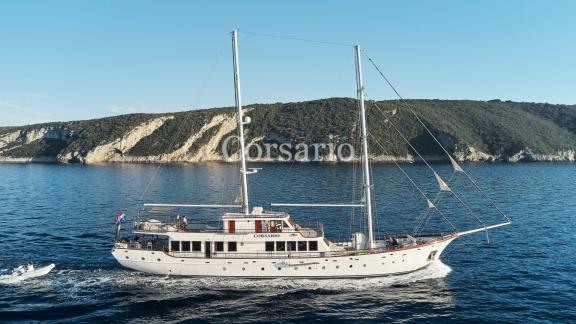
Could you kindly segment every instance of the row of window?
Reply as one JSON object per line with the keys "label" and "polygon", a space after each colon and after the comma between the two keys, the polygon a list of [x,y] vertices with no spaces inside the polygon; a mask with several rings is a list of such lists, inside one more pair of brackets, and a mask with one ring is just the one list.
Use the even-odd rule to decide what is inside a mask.
{"label": "row of window", "polygon": [[[176,252],[202,252],[202,241],[171,241],[171,251]],[[218,252],[224,252],[224,242],[214,242],[214,250]],[[228,247],[227,251],[232,252],[237,252],[237,242],[227,242],[227,247]]]}
{"label": "row of window", "polygon": [[[318,241],[267,241],[265,244],[265,251],[270,252],[279,251],[283,252],[288,251],[318,251]],[[202,252],[202,241],[171,241],[171,251],[176,252]],[[224,242],[220,241],[215,241],[213,246],[215,252],[224,252]],[[231,241],[227,243],[227,252],[237,252],[237,242]]]}
{"label": "row of window", "polygon": [[318,241],[286,241],[288,242],[282,241],[267,241],[265,244],[265,249],[267,252],[280,251],[318,251]]}

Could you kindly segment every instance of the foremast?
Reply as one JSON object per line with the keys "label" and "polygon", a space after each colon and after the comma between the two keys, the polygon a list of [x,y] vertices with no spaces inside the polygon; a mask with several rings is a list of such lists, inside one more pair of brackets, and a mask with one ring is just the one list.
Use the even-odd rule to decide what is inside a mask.
{"label": "foremast", "polygon": [[245,121],[243,120],[243,116],[241,96],[240,75],[238,52],[237,30],[232,30],[232,36],[233,58],[234,74],[235,96],[235,101],[237,109],[237,123],[239,147],[239,152],[241,165],[240,168],[242,192],[242,206],[244,215],[250,215],[248,189],[247,174],[249,173],[246,166],[246,162],[245,147],[243,125],[250,123],[249,118]]}
{"label": "foremast", "polygon": [[357,93],[357,98],[359,105],[361,125],[361,136],[362,154],[363,174],[364,204],[367,216],[368,232],[368,240],[369,248],[371,249],[375,248],[375,245],[373,232],[372,209],[372,194],[370,169],[369,160],[369,155],[367,131],[367,126],[364,99],[364,87],[362,74],[361,55],[360,45],[355,46]]}

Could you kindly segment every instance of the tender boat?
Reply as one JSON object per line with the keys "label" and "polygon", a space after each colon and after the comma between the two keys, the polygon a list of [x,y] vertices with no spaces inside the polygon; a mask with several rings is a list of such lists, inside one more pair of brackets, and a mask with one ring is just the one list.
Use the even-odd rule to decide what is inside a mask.
{"label": "tender boat", "polygon": [[7,284],[13,283],[17,283],[28,279],[35,278],[47,275],[51,271],[55,268],[55,264],[50,264],[50,265],[32,270],[27,271],[19,273],[20,272],[15,272],[11,274],[7,275],[0,276],[0,283]]}
{"label": "tender boat", "polygon": [[[462,232],[455,230],[450,233],[401,235],[375,237],[372,224],[372,190],[369,160],[367,127],[364,103],[364,88],[362,74],[360,46],[355,46],[357,91],[361,131],[363,184],[362,197],[357,204],[299,204],[277,203],[270,206],[288,208],[295,206],[314,208],[361,208],[366,216],[367,232],[353,233],[349,241],[335,242],[326,237],[322,226],[304,227],[297,224],[286,211],[266,211],[261,207],[250,208],[247,176],[259,170],[247,168],[243,127],[251,121],[243,116],[240,87],[237,32],[233,30],[232,39],[240,168],[242,182],[241,205],[173,204],[145,204],[143,210],[134,221],[129,234],[122,235],[120,222],[117,223],[117,233],[112,255],[124,267],[151,274],[181,276],[262,278],[353,278],[382,276],[412,272],[427,266],[439,258],[446,247],[460,236],[487,231],[494,228],[510,224],[509,219],[505,222],[490,226],[482,223],[482,227]],[[193,227],[182,214],[182,210],[195,208],[214,208],[231,210],[220,216],[218,227]],[[456,195],[439,175],[434,172],[440,191]],[[420,189],[429,210],[439,210],[434,201]],[[465,171],[450,157],[455,173]]]}

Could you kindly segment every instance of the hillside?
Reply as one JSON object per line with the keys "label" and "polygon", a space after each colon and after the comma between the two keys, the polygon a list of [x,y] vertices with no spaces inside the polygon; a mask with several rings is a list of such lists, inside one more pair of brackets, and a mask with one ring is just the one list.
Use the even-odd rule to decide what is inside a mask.
{"label": "hillside", "polygon": [[[224,161],[222,146],[230,135],[236,135],[234,108],[217,108],[165,114],[133,114],[83,121],[48,123],[17,127],[0,127],[0,162],[60,162],[64,163],[137,162],[183,162]],[[576,106],[501,101],[437,100],[407,100],[419,116],[459,161],[573,161],[576,142]],[[246,127],[246,143],[277,145],[284,143],[331,143],[335,145],[350,142],[359,154],[356,100],[347,98],[329,98],[315,101],[251,105],[244,108],[253,121]],[[372,141],[371,152],[377,160],[386,161],[392,159],[403,161],[415,160],[413,152],[386,120],[388,118],[422,154],[436,160],[444,160],[441,150],[406,108],[398,101],[367,102],[367,113],[370,132],[384,148]],[[318,154],[325,160],[334,160],[328,149],[320,148]],[[236,145],[228,141],[227,151],[234,153]],[[268,159],[274,159],[281,153],[273,149]],[[308,151],[309,157],[314,155],[315,151]]]}

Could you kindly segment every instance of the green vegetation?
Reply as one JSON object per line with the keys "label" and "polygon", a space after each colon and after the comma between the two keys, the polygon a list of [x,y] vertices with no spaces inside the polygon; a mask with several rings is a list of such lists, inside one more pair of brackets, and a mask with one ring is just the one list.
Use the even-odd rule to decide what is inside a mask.
{"label": "green vegetation", "polygon": [[196,139],[192,145],[190,147],[188,151],[189,153],[194,154],[198,153],[201,147],[208,143],[218,132],[220,129],[217,125],[208,129],[202,134],[200,138]]}
{"label": "green vegetation", "polygon": [[16,158],[41,157],[54,157],[61,151],[66,147],[66,142],[58,139],[41,139],[31,143],[19,146],[12,149],[6,155]]}
{"label": "green vegetation", "polygon": [[216,115],[230,111],[229,107],[221,109],[212,109],[183,112],[174,114],[174,119],[169,120],[151,134],[143,139],[127,152],[128,155],[137,156],[143,156],[158,155],[164,153],[170,153],[182,146],[187,141],[189,137],[196,133]]}
{"label": "green vegetation", "polygon": [[161,115],[147,114],[130,114],[128,115],[116,116],[99,119],[83,121],[71,122],[66,126],[71,130],[72,134],[69,144],[66,148],[64,152],[88,152],[96,147],[113,141],[121,137],[126,134],[135,127],[153,118],[159,117]]}
{"label": "green vegetation", "polygon": [[[370,133],[383,147],[378,146],[372,138],[371,151],[375,154],[402,156],[413,152],[404,142],[394,127],[400,130],[410,143],[424,155],[441,155],[441,150],[407,108],[406,104],[410,105],[426,125],[440,140],[448,150],[453,151],[470,146],[496,156],[506,157],[518,153],[521,149],[530,148],[534,153],[553,154],[561,150],[573,149],[576,143],[576,106],[513,102],[496,100],[487,101],[451,100],[408,100],[404,102],[395,100],[378,102],[368,101],[366,105]],[[149,156],[172,152],[180,147],[218,114],[233,114],[234,108],[217,108],[167,114],[135,114],[83,121],[32,125],[23,127],[0,127],[0,135],[16,130],[31,130],[43,127],[65,129],[71,134],[68,141],[42,139],[26,145],[16,142],[10,144],[11,150],[0,151],[0,155],[16,157],[55,156],[59,153],[76,152],[86,152],[121,137],[137,126],[153,118],[170,115],[175,117],[145,137],[125,154],[129,156]],[[348,98],[331,98],[304,102],[264,104],[255,104],[246,107],[247,114],[253,120],[246,128],[246,142],[262,137],[260,142],[325,143],[352,143],[357,149],[359,125],[356,100]],[[187,153],[195,153],[221,129],[217,125],[207,130],[189,149]],[[235,129],[221,139],[237,133]]]}

